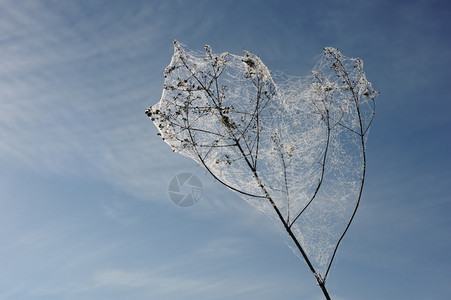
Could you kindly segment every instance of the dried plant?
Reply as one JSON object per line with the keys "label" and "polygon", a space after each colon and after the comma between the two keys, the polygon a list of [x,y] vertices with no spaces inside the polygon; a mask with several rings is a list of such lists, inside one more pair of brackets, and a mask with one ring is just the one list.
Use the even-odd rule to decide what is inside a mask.
{"label": "dried plant", "polygon": [[310,76],[303,77],[273,76],[258,56],[246,51],[240,56],[227,53],[215,54],[209,46],[205,46],[205,53],[190,51],[175,40],[172,61],[164,72],[165,82],[161,101],[145,111],[159,129],[159,135],[174,151],[191,158],[204,167],[216,180],[237,193],[249,203],[280,223],[294,243],[295,249],[306,262],[326,298],[330,299],[325,283],[338,248],[354,217],[361,198],[366,169],[366,139],[374,114],[376,92],[366,78],[363,69],[363,63],[360,59],[344,57],[338,50],[327,46]]}

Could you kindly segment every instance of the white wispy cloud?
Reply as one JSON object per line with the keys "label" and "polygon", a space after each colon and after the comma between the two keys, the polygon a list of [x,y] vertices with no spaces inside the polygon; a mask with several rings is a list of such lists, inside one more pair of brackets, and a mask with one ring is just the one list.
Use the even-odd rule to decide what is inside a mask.
{"label": "white wispy cloud", "polygon": [[230,237],[223,237],[209,241],[204,247],[202,247],[200,251],[201,255],[205,255],[217,257],[223,257],[239,255],[242,251],[242,248],[246,246],[246,242],[248,241],[243,238],[235,237],[228,236]]}
{"label": "white wispy cloud", "polygon": [[159,271],[121,270],[107,270],[96,273],[93,278],[96,287],[109,286],[130,288],[134,289],[139,288],[149,297],[160,297],[166,299],[182,294],[188,299],[198,297],[212,299],[223,299],[232,298],[237,295],[256,292],[261,296],[267,292],[273,292],[277,288],[273,285],[257,280],[249,279],[244,281],[241,279],[232,277],[220,278],[216,276],[208,277],[198,277],[187,274],[182,275],[168,274]]}
{"label": "white wispy cloud", "polygon": [[127,226],[131,225],[135,223],[139,220],[136,216],[131,216],[131,215],[127,213],[127,209],[126,205],[128,205],[122,201],[117,200],[113,200],[101,205],[101,209],[104,215],[110,219],[122,225]]}
{"label": "white wispy cloud", "polygon": [[[10,164],[44,172],[98,178],[124,189],[140,198],[152,199],[149,195],[151,190],[159,185],[158,180],[168,166],[168,147],[159,140],[151,138],[156,132],[144,114],[145,108],[158,100],[161,90],[162,77],[155,81],[152,66],[159,66],[158,77],[167,62],[159,63],[156,59],[161,55],[152,55],[155,49],[147,53],[157,32],[149,31],[139,20],[150,18],[155,12],[151,6],[136,12],[136,16],[122,15],[118,18],[117,11],[103,13],[97,18],[78,18],[84,13],[80,5],[68,3],[54,8],[39,2],[2,3],[0,27],[10,29],[3,31],[0,79],[0,88],[2,92],[0,127],[0,159]],[[150,58],[147,65],[132,65],[135,57]],[[153,26],[160,27],[159,21],[152,21]],[[64,9],[68,14],[66,20],[61,13]],[[122,22],[131,22],[127,28]]]}

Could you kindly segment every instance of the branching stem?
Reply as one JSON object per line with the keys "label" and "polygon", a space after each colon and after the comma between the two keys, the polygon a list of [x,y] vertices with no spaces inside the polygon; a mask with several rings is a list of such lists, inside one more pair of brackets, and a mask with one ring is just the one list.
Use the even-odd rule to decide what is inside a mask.
{"label": "branching stem", "polygon": [[[205,47],[207,57],[194,59],[175,42],[175,53],[171,63],[165,71],[164,93],[161,102],[166,98],[166,107],[159,106],[150,108],[145,112],[156,124],[162,137],[173,149],[196,160],[219,182],[228,188],[245,196],[260,199],[273,208],[275,213],[313,274],[326,299],[330,299],[325,283],[339,246],[349,228],[359,206],[366,174],[365,138],[374,116],[376,90],[372,89],[363,72],[362,62],[358,59],[351,59],[355,64],[350,66],[337,49],[324,48],[324,59],[309,78],[305,96],[303,91],[295,96],[288,95],[287,99],[279,95],[277,86],[272,80],[270,73],[258,57],[248,52],[241,58],[227,54],[215,55],[209,46]],[[359,160],[353,160],[356,148],[363,167],[349,174],[354,184],[360,184],[357,200],[349,220],[344,219],[345,215],[341,213],[344,230],[337,240],[330,238],[328,242],[334,251],[326,253],[328,261],[323,262],[321,256],[309,258],[305,250],[311,255],[309,225],[301,227],[299,219],[303,214],[317,222],[321,219],[323,212],[328,219],[335,208],[349,202],[347,196],[335,199],[329,195],[333,192],[340,196],[340,191],[334,190],[338,185],[328,185],[329,178],[334,183],[335,178],[349,175],[336,168],[342,166],[339,160],[349,158],[348,162],[361,164]],[[242,80],[243,76],[247,81],[242,90],[232,91],[222,83]],[[357,146],[347,153],[348,148],[340,148],[340,138],[350,137]],[[288,177],[298,172],[298,168],[305,170],[309,175],[301,176],[297,181]],[[229,57],[234,58],[232,68],[224,72],[229,62]],[[227,170],[215,164],[220,164],[232,168]],[[306,233],[300,230],[307,230],[306,243],[304,239]],[[226,79],[218,79],[223,73]],[[275,149],[280,160],[274,156]],[[302,146],[298,151],[295,146]],[[248,95],[255,92],[254,97]]]}

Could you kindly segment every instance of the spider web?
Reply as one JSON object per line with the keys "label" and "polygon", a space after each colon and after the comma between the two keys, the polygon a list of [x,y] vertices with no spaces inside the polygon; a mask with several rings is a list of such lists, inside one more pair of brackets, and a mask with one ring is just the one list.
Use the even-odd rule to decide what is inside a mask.
{"label": "spider web", "polygon": [[159,134],[172,150],[193,159],[208,170],[217,180],[236,192],[250,204],[293,232],[318,274],[325,280],[337,248],[354,215],[360,200],[365,172],[365,142],[374,113],[374,99],[377,93],[366,79],[361,59],[344,57],[336,48],[325,48],[310,76],[300,77],[271,74],[258,56],[246,51],[243,56],[226,53],[216,54],[207,45],[204,52],[193,51],[174,41],[174,53],[171,62],[164,72],[165,80],[161,100],[145,111],[159,129]]}

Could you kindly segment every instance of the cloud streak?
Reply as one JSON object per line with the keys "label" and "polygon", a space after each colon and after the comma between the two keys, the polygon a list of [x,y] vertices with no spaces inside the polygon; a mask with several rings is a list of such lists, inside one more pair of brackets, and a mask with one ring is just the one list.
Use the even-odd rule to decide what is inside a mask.
{"label": "cloud streak", "polygon": [[[67,3],[63,6],[47,7],[37,2],[27,2],[26,4],[2,3],[0,27],[12,29],[4,31],[0,75],[0,88],[2,92],[0,127],[0,159],[6,163],[44,173],[48,172],[66,176],[87,176],[98,178],[122,188],[137,197],[151,199],[148,192],[159,185],[160,172],[169,165],[163,163],[168,157],[166,146],[160,142],[156,143],[150,137],[156,133],[144,113],[144,109],[152,102],[151,98],[158,99],[160,92],[159,81],[152,81],[151,66],[156,62],[150,58],[146,65],[135,66],[136,58],[147,60],[153,52],[146,52],[153,39],[147,28],[142,26],[142,19],[151,19],[155,11],[150,7],[137,11],[130,10],[118,15],[119,11],[113,11],[86,19],[85,13],[79,5]],[[154,26],[159,26],[158,22],[154,20]],[[62,11],[68,14],[65,18]],[[103,7],[96,8],[103,11]]]}

